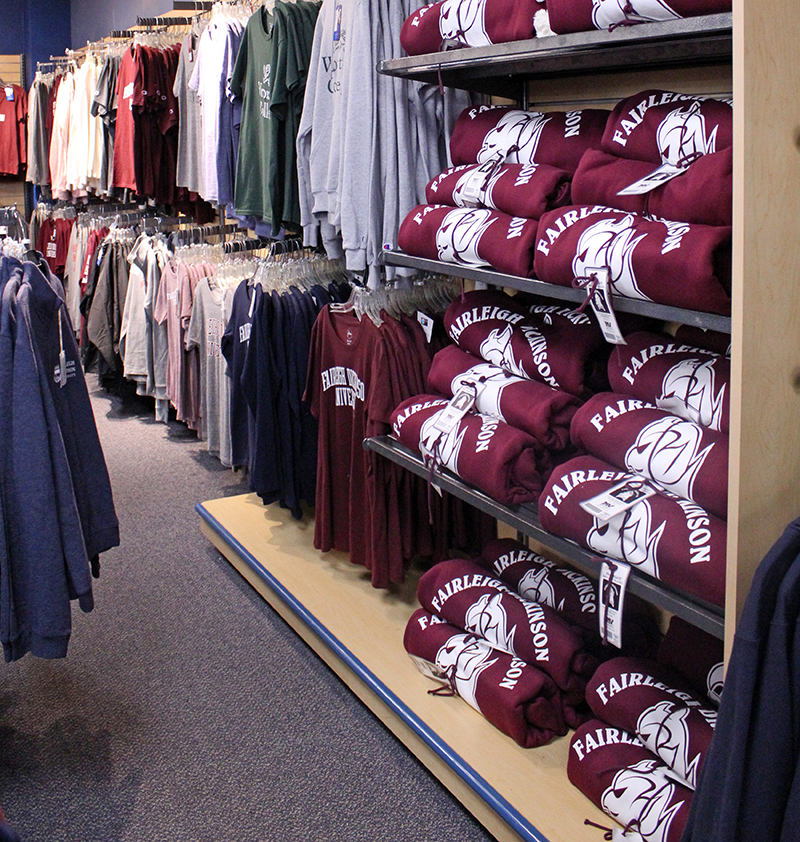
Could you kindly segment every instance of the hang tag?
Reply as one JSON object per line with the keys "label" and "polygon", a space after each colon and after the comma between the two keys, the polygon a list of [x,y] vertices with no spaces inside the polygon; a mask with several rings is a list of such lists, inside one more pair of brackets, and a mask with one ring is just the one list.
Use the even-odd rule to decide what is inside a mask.
{"label": "hang tag", "polygon": [[636,477],[629,477],[606,491],[580,503],[583,509],[597,519],[605,522],[626,511],[642,500],[654,495],[656,491],[644,478]]}
{"label": "hang tag", "polygon": [[628,578],[630,573],[630,566],[621,562],[606,560],[602,561],[599,585],[599,619],[600,625],[599,632],[604,642],[608,642],[618,648],[622,647],[622,622],[624,606],[624,600]]}
{"label": "hang tag", "polygon": [[460,200],[464,207],[477,207],[485,204],[486,185],[493,172],[502,162],[501,157],[495,157],[475,168],[467,179],[460,193]]}
{"label": "hang tag", "polygon": [[341,4],[337,4],[334,9],[334,16],[333,39],[334,42],[338,42],[341,37],[342,11],[343,8]]}
{"label": "hang tag", "polygon": [[447,405],[439,414],[437,419],[433,425],[434,429],[447,436],[461,420],[474,406],[477,395],[477,388],[475,384],[470,383],[463,386],[451,399]]}
{"label": "hang tag", "polygon": [[589,268],[586,274],[590,277],[597,276],[597,284],[589,287],[589,300],[605,339],[608,343],[619,345],[626,344],[618,324],[613,308],[610,285],[610,270],[606,267]]}
{"label": "hang tag", "polygon": [[6,101],[13,102],[15,100],[13,87],[9,86],[5,86],[5,93]]}
{"label": "hang tag", "polygon": [[60,309],[58,315],[59,339],[60,348],[59,359],[59,364],[56,381],[59,385],[60,388],[65,388],[67,381],[67,362],[63,339],[63,330]]}
{"label": "hang tag", "polygon": [[6,118],[6,116],[4,113],[0,113],[0,122],[5,122]]}
{"label": "hang tag", "polygon": [[432,336],[434,324],[434,320],[423,312],[419,311],[417,313],[417,319],[424,331],[428,343],[432,342]]}
{"label": "hang tag", "polygon": [[0,236],[6,236],[8,233],[8,227],[6,226],[0,226]]}
{"label": "hang tag", "polygon": [[644,842],[643,837],[636,831],[632,829],[625,830],[625,829],[615,825],[612,829],[612,842]]}
{"label": "hang tag", "polygon": [[123,91],[123,99],[128,99],[132,97],[134,92],[134,83],[130,81],[130,83],[126,85]]}
{"label": "hang tag", "polygon": [[435,664],[422,658],[409,653],[409,657],[423,676],[449,686],[449,681],[445,673]]}
{"label": "hang tag", "polygon": [[648,175],[617,192],[617,195],[623,196],[628,195],[640,195],[648,193],[672,179],[686,172],[686,168],[679,167],[673,164],[668,163],[664,163]]}

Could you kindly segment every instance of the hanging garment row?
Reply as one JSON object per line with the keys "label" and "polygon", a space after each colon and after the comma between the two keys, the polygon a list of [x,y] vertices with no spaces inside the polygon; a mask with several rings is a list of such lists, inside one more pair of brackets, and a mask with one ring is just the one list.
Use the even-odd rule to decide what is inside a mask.
{"label": "hanging garment row", "polygon": [[83,612],[93,609],[92,578],[100,575],[99,554],[119,544],[119,533],[110,484],[61,284],[46,265],[4,256],[0,260],[0,391],[5,397],[0,404],[0,554],[0,636],[6,661],[18,660],[28,652],[43,658],[65,657],[71,630],[71,601],[77,601]]}

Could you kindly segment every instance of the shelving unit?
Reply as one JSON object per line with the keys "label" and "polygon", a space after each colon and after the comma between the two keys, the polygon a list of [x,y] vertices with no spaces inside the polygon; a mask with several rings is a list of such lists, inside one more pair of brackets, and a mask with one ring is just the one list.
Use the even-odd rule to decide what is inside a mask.
{"label": "shelving unit", "polygon": [[[731,331],[732,345],[728,543],[725,638],[728,650],[755,568],[786,526],[800,511],[800,337],[800,153],[800,61],[797,57],[800,29],[795,0],[733,0],[733,14],[536,40],[383,62],[380,72],[517,99],[534,108],[576,108],[611,102],[650,86],[734,98],[734,194],[732,315],[727,325],[703,321],[702,326]],[[565,740],[525,753],[454,699],[429,714],[417,709],[426,683],[404,660],[398,639],[394,653],[384,652],[381,635],[386,631],[390,642],[414,608],[410,594],[376,593],[353,568],[312,550],[310,536],[294,523],[280,523],[255,500],[204,503],[203,529],[213,542],[473,813],[500,839],[572,842],[597,839],[597,831],[582,827],[583,818],[599,818],[589,802],[567,782]],[[519,289],[531,289],[529,280],[456,268],[459,275]],[[701,609],[692,622],[720,627],[720,614],[684,600],[678,611]],[[656,317],[697,324],[693,315],[657,308]],[[503,518],[533,531],[535,524],[518,512],[504,511]],[[392,449],[391,458],[415,461],[386,442],[366,446]],[[572,301],[573,291],[550,287],[550,297]],[[404,264],[446,271],[437,261]],[[355,588],[346,599],[339,586],[346,580]],[[390,261],[417,260],[394,252]],[[366,669],[360,674],[351,656]]]}

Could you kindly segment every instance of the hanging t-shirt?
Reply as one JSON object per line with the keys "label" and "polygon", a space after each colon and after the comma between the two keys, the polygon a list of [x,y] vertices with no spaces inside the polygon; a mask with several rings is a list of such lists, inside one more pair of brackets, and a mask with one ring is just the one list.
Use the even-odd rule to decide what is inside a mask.
{"label": "hanging t-shirt", "polygon": [[27,92],[21,86],[12,84],[0,87],[0,173],[16,176],[27,160],[27,143],[26,126],[28,110]]}

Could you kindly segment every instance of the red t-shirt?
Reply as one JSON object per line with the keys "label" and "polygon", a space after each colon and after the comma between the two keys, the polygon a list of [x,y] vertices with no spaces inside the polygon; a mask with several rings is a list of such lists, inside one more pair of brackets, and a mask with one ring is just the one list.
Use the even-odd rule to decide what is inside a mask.
{"label": "red t-shirt", "polygon": [[134,115],[132,107],[137,79],[137,73],[139,48],[132,47],[123,53],[117,78],[116,96],[118,105],[114,143],[114,171],[113,182],[116,187],[136,190],[136,180],[134,151],[135,135]]}
{"label": "red t-shirt", "polygon": [[0,87],[0,173],[14,175],[19,173],[20,166],[26,163],[27,142],[26,137],[27,99],[26,91],[18,85],[12,84]]}

